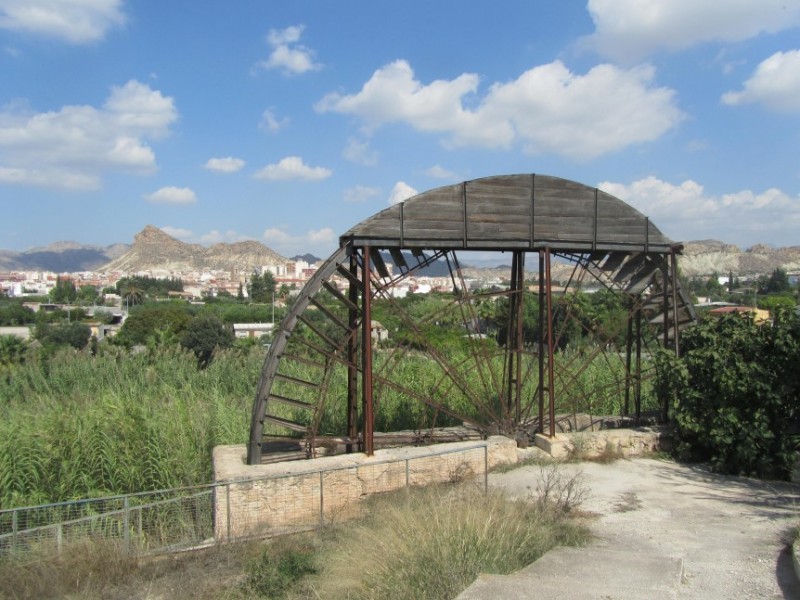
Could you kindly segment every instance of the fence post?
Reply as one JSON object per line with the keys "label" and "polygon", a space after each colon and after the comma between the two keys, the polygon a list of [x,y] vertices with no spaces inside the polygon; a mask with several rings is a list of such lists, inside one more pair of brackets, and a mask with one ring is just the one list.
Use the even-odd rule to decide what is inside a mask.
{"label": "fence post", "polygon": [[12,513],[12,553],[16,553],[18,541],[18,511],[15,509]]}
{"label": "fence post", "polygon": [[125,495],[123,500],[124,506],[124,523],[123,521],[124,530],[123,534],[125,545],[126,551],[130,552],[131,541],[130,538],[130,503],[129,496]]}
{"label": "fence post", "polygon": [[231,540],[231,514],[230,487],[230,483],[226,483],[226,510],[227,532],[227,541],[230,542]]}
{"label": "fence post", "polygon": [[410,476],[409,459],[407,458],[405,459],[406,475],[406,487],[407,489],[410,485]]}
{"label": "fence post", "polygon": [[321,529],[324,525],[324,491],[323,484],[324,474],[321,469],[319,472],[319,504],[320,508],[319,523]]}
{"label": "fence post", "polygon": [[488,494],[488,444],[484,446],[484,491],[485,495]]}
{"label": "fence post", "polygon": [[56,530],[56,537],[57,553],[60,557],[62,552],[63,538],[63,528],[61,523],[58,523]]}

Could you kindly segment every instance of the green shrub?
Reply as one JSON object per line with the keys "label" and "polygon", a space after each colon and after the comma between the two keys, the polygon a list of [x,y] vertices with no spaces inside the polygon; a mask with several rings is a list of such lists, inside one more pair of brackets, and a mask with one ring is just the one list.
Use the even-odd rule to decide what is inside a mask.
{"label": "green shrub", "polygon": [[715,470],[726,473],[787,478],[795,460],[797,447],[795,437],[800,409],[800,318],[792,311],[778,311],[773,323],[757,325],[751,316],[731,315],[718,319],[707,319],[687,331],[682,342],[682,357],[664,351],[658,357],[657,392],[661,400],[671,403],[676,437],[676,452],[680,458],[710,462]]}

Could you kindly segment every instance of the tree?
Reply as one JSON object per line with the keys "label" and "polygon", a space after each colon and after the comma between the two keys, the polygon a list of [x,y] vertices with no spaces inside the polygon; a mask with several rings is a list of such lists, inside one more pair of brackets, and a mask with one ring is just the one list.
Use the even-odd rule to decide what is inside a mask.
{"label": "tree", "polygon": [[36,318],[36,314],[30,309],[21,305],[21,303],[13,301],[0,305],[0,326],[17,326],[29,324],[35,322]]}
{"label": "tree", "polygon": [[78,294],[73,280],[69,278],[62,278],[57,278],[55,287],[51,290],[49,295],[52,302],[64,304],[74,302],[77,298]]}
{"label": "tree", "polygon": [[251,302],[263,303],[265,301],[266,292],[263,279],[257,272],[253,272],[250,282],[248,285],[248,294]]}
{"label": "tree", "polygon": [[145,296],[143,289],[139,287],[134,283],[131,282],[121,289],[121,296],[128,307],[141,304]]}
{"label": "tree", "polygon": [[[175,336],[180,337],[193,319],[193,312],[191,306],[186,303],[164,302],[166,303],[153,303],[135,307],[125,321],[117,337],[120,343],[128,345],[147,343],[148,339],[155,335],[157,330],[168,330]],[[160,339],[164,339],[163,334]]]}
{"label": "tree", "polygon": [[764,291],[767,293],[781,293],[791,291],[791,284],[789,280],[787,272],[781,268],[776,268],[765,282]]}
{"label": "tree", "polygon": [[59,346],[68,345],[79,350],[85,348],[88,343],[91,336],[91,331],[88,325],[77,322],[55,324],[47,323],[38,323],[34,331],[34,337],[45,346]]}
{"label": "tree", "polygon": [[77,298],[81,304],[94,304],[98,297],[97,287],[90,285],[83,285],[77,292]]}
{"label": "tree", "polygon": [[27,343],[23,340],[13,335],[0,335],[0,368],[9,366],[23,362],[27,348]]}
{"label": "tree", "polygon": [[201,368],[205,368],[211,362],[214,352],[218,349],[230,348],[236,340],[233,331],[214,315],[206,313],[197,316],[188,325],[181,339],[181,344],[194,353]]}

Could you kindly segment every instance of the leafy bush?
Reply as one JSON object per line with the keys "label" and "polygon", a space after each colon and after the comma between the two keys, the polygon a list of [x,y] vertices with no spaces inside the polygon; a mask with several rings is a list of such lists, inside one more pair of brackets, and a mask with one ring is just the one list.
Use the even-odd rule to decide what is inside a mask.
{"label": "leafy bush", "polygon": [[708,461],[720,472],[771,477],[788,478],[796,455],[796,433],[800,408],[800,320],[793,311],[779,311],[772,323],[757,325],[751,316],[731,315],[718,319],[707,319],[686,332],[682,342],[682,357],[664,351],[659,355],[656,389],[660,399],[671,403],[676,435],[676,451],[680,458]]}

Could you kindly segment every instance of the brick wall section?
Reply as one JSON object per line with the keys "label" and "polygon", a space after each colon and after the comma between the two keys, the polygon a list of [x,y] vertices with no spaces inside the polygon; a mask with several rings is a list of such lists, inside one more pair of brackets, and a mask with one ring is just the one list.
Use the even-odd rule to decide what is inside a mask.
{"label": "brick wall section", "polygon": [[483,482],[487,460],[489,469],[501,464],[517,463],[516,441],[496,435],[485,442],[461,442],[425,447],[385,449],[376,451],[372,458],[362,454],[339,455],[311,460],[250,466],[245,463],[246,449],[244,445],[215,447],[213,455],[215,483],[224,483],[215,489],[214,508],[215,537],[218,541],[290,531],[357,517],[362,500],[372,495],[413,486],[468,480]]}

